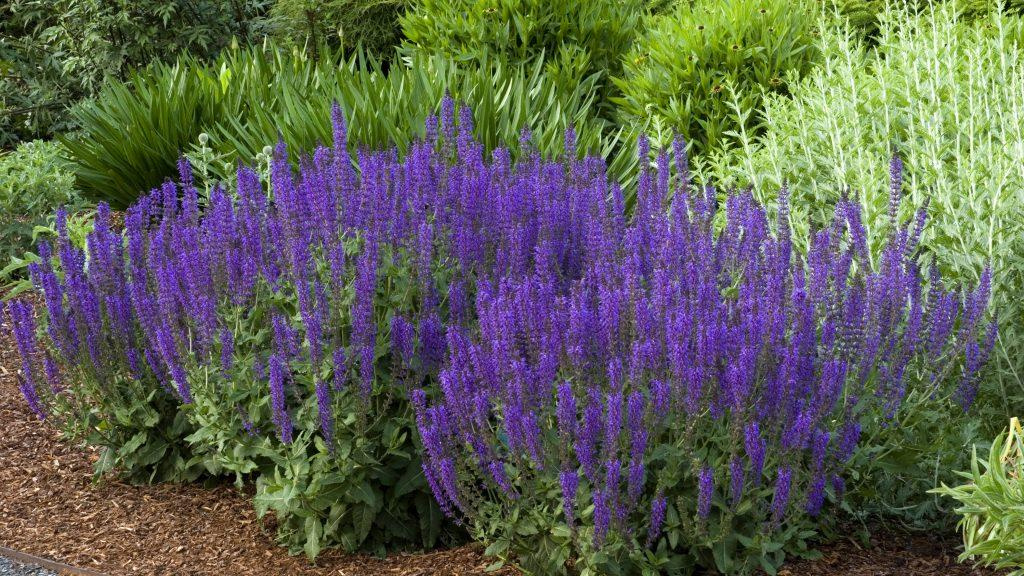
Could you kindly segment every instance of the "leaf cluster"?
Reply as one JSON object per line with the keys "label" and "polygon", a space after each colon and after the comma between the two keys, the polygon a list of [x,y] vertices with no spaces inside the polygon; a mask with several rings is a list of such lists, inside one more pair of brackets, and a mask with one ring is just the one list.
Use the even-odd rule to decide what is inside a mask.
{"label": "leaf cluster", "polygon": [[998,435],[990,446],[988,459],[979,458],[976,446],[972,453],[970,472],[959,472],[968,483],[951,487],[944,484],[931,492],[954,498],[960,505],[955,511],[962,516],[958,526],[963,535],[965,549],[960,557],[961,561],[973,560],[977,564],[1000,569],[1010,569],[1010,576],[1024,575],[1024,533],[1019,529],[1024,521],[1024,455],[1021,451],[1024,446],[1024,438],[1017,420],[1013,419],[1011,427]]}
{"label": "leaf cluster", "polygon": [[[415,273],[395,256],[382,271],[390,279],[378,286],[374,316],[378,324],[374,391],[366,405],[354,385],[332,391],[333,437],[328,442],[323,435],[315,390],[316,381],[344,381],[349,377],[348,368],[333,366],[315,370],[308,359],[291,362],[288,403],[296,435],[288,445],[275,436],[272,405],[265,386],[265,351],[271,347],[270,314],[273,309],[296,323],[302,322],[294,290],[273,291],[264,285],[254,307],[245,311],[226,312],[225,321],[234,328],[234,357],[230,374],[193,360],[189,377],[193,383],[194,403],[186,408],[196,430],[185,440],[212,476],[232,476],[239,487],[248,481],[255,484],[254,504],[260,519],[272,514],[276,520],[279,541],[294,553],[304,553],[312,560],[327,546],[339,546],[349,552],[370,551],[380,555],[399,548],[428,548],[462,538],[461,531],[443,521],[441,511],[430,495],[423,474],[416,440],[413,413],[403,393],[414,375],[403,368],[388,348],[388,327],[393,316],[412,313],[416,300]],[[354,278],[348,278],[339,301],[351,303],[355,299]],[[360,239],[353,237],[346,244],[346,255],[353,258],[359,253]]]}
{"label": "leaf cluster", "polygon": [[[700,574],[711,568],[722,574],[775,573],[786,558],[817,556],[810,543],[819,536],[817,521],[795,513],[774,527],[769,521],[767,509],[753,503],[772,499],[772,486],[750,486],[742,504],[734,505],[725,486],[716,487],[708,519],[698,518],[695,472],[690,465],[696,455],[678,445],[660,442],[648,461],[651,473],[666,474],[662,483],[668,502],[662,533],[652,546],[645,546],[646,531],[642,529],[628,537],[612,532],[599,548],[593,544],[594,508],[593,503],[578,511],[570,530],[562,507],[562,494],[557,479],[540,471],[507,466],[518,497],[514,500],[495,498],[476,509],[480,516],[472,525],[474,538],[489,544],[484,553],[495,558],[492,569],[512,564],[529,574],[615,575]],[[717,430],[720,434],[710,433],[697,458],[709,457],[714,467],[727,470],[731,438],[728,430]],[[591,501],[589,488],[576,494],[580,502]],[[643,498],[641,508],[650,511],[650,493]],[[829,498],[837,497],[830,489]]]}
{"label": "leaf cluster", "polygon": [[63,156],[64,152],[59,144],[40,141],[23,143],[12,152],[0,155],[0,240],[0,284],[24,274],[19,264],[24,253],[30,250],[39,232],[36,227],[44,225],[47,217],[61,205],[78,205],[81,201],[74,186],[74,176]]}
{"label": "leaf cluster", "polygon": [[[123,82],[110,82],[98,98],[75,110],[84,134],[64,138],[81,189],[86,196],[123,207],[176,172],[176,159],[183,153],[195,153],[207,145],[215,161],[209,164],[215,178],[230,181],[238,162],[252,163],[261,152],[280,138],[292,149],[308,151],[332,138],[323,121],[335,101],[339,102],[347,117],[352,146],[378,148],[396,144],[401,152],[422,133],[427,115],[436,113],[445,93],[473,107],[476,137],[488,148],[517,143],[525,127],[532,130],[532,140],[545,156],[563,150],[565,129],[574,127],[579,150],[594,152],[609,160],[611,174],[621,178],[631,174],[637,162],[626,143],[631,143],[630,131],[597,118],[593,111],[596,77],[582,72],[552,76],[541,60],[528,65],[510,65],[499,60],[457,63],[440,56],[415,58],[409,65],[393,65],[388,69],[371,57],[358,55],[348,59],[312,59],[301,52],[283,52],[269,44],[264,48],[230,50],[210,66],[189,56],[172,65],[159,64]],[[199,145],[200,134],[206,134],[207,144]]]}
{"label": "leaf cluster", "polygon": [[[725,140],[739,130],[752,131],[761,125],[757,114],[765,92],[787,94],[792,84],[810,70],[816,59],[817,16],[810,3],[773,0],[698,0],[694,2],[680,2],[675,10],[652,17],[646,33],[626,58],[622,76],[614,80],[623,96],[614,99],[622,122],[652,119],[686,138],[695,154],[720,149]],[[742,111],[740,118],[733,110]]]}

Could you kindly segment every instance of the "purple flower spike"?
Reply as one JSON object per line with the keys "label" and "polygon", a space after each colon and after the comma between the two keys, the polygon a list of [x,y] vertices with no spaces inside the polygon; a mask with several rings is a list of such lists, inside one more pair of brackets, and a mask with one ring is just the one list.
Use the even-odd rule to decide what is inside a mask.
{"label": "purple flower spike", "polygon": [[649,528],[645,547],[649,548],[655,543],[660,536],[663,524],[665,519],[668,503],[662,491],[659,491],[652,503]]}
{"label": "purple flower spike", "polygon": [[698,477],[698,503],[697,514],[700,519],[705,520],[709,517],[711,510],[713,491],[714,493],[714,477],[713,470],[706,466],[701,468]]}
{"label": "purple flower spike", "polygon": [[574,513],[576,494],[578,486],[578,477],[576,471],[564,470],[560,474],[560,482],[563,499],[563,509],[567,523],[570,527],[574,525]]}
{"label": "purple flower spike", "polygon": [[274,423],[277,427],[280,441],[289,445],[292,441],[292,423],[287,409],[285,388],[286,370],[286,363],[277,354],[270,356],[269,365],[269,383]]}
{"label": "purple flower spike", "polygon": [[35,358],[37,352],[35,331],[36,327],[32,306],[25,301],[14,301],[9,306],[9,311],[14,329],[15,343],[22,361],[19,379],[19,388],[30,408],[42,421],[47,417],[36,388],[37,377],[36,379]]}
{"label": "purple flower spike", "polygon": [[778,470],[774,495],[771,506],[772,522],[777,525],[783,518],[786,512],[789,502],[792,478],[792,469],[788,466],[784,466]]}
{"label": "purple flower spike", "polygon": [[322,381],[318,381],[315,386],[321,433],[330,453],[334,454],[334,424],[331,401],[330,390],[327,384]]}

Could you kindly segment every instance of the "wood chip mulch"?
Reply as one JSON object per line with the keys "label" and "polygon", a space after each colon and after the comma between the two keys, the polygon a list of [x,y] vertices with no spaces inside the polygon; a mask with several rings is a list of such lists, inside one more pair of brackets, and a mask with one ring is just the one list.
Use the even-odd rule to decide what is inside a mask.
{"label": "wood chip mulch", "polygon": [[[115,576],[125,575],[226,576],[312,575],[367,576],[480,576],[489,562],[477,545],[417,554],[396,554],[384,559],[325,551],[312,566],[304,557],[291,556],[274,542],[272,531],[257,520],[249,496],[227,486],[208,489],[193,485],[132,486],[110,478],[96,484],[92,480],[92,463],[97,457],[95,451],[63,441],[52,427],[42,423],[29,411],[17,388],[15,374],[20,364],[8,326],[0,322],[0,546]],[[875,535],[870,549],[846,540],[826,546],[820,560],[791,562],[780,571],[780,576],[990,576],[998,573],[956,564],[956,540],[938,537]],[[513,576],[517,573],[508,569],[491,574]]]}
{"label": "wood chip mulch", "polygon": [[853,539],[834,542],[822,549],[822,557],[816,560],[800,560],[788,562],[779,572],[779,576],[995,576],[1009,573],[957,563],[957,558],[962,550],[962,544],[955,534],[910,534],[888,531],[883,528],[875,528],[867,546]]}

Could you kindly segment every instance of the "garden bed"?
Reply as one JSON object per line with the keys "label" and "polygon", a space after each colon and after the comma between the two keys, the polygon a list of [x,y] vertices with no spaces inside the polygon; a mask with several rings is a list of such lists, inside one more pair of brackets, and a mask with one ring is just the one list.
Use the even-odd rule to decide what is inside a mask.
{"label": "garden bed", "polygon": [[38,421],[22,400],[15,379],[17,356],[8,330],[0,330],[0,422],[4,422],[4,433],[0,437],[0,545],[110,574],[173,574],[177,575],[310,574],[380,575],[481,574],[490,562],[473,546],[422,554],[395,555],[383,560],[328,551],[318,558],[315,568],[302,557],[293,557],[274,543],[272,527],[262,528],[253,511],[251,498],[226,485],[209,488],[192,485],[133,486],[113,480],[92,484],[92,461],[98,456],[92,451],[61,442],[56,431]]}
{"label": "garden bed", "polygon": [[[293,557],[273,542],[273,526],[261,526],[254,513],[249,495],[241,494],[228,485],[206,488],[195,485],[132,486],[115,480],[92,483],[92,463],[97,457],[96,452],[61,441],[54,429],[40,423],[22,400],[15,379],[18,362],[9,330],[0,330],[0,421],[5,426],[0,445],[0,545],[115,576],[121,574],[232,575],[279,574],[396,575],[411,576],[484,574],[489,561],[478,547],[470,546],[419,554],[401,554],[382,559],[326,551],[313,567],[302,557]],[[941,537],[879,534],[867,548],[849,540],[827,545],[820,560],[792,562],[779,571],[782,576],[868,575],[961,576],[994,575],[998,572],[956,564],[957,542],[953,536]],[[509,569],[490,574],[515,574]]]}

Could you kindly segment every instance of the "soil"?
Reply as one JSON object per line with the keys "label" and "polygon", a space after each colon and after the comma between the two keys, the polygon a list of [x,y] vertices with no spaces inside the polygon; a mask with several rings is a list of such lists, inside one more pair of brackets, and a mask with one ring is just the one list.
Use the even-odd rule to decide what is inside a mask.
{"label": "soil", "polygon": [[[291,556],[274,542],[272,527],[257,520],[249,496],[226,485],[210,489],[194,485],[132,486],[110,478],[94,483],[91,464],[98,457],[94,450],[63,441],[52,427],[39,421],[30,411],[18,391],[15,374],[20,364],[8,326],[0,322],[0,546],[113,576],[128,575],[234,576],[301,575],[378,576],[482,575],[489,562],[478,545],[416,554],[397,554],[381,559],[326,550],[313,566],[303,557]],[[872,548],[845,541],[825,546],[821,560],[791,562],[779,572],[783,576],[849,575],[854,576],[986,576],[998,573],[956,563],[956,539],[903,535],[875,536]],[[517,572],[507,569],[492,574],[514,576]]]}

